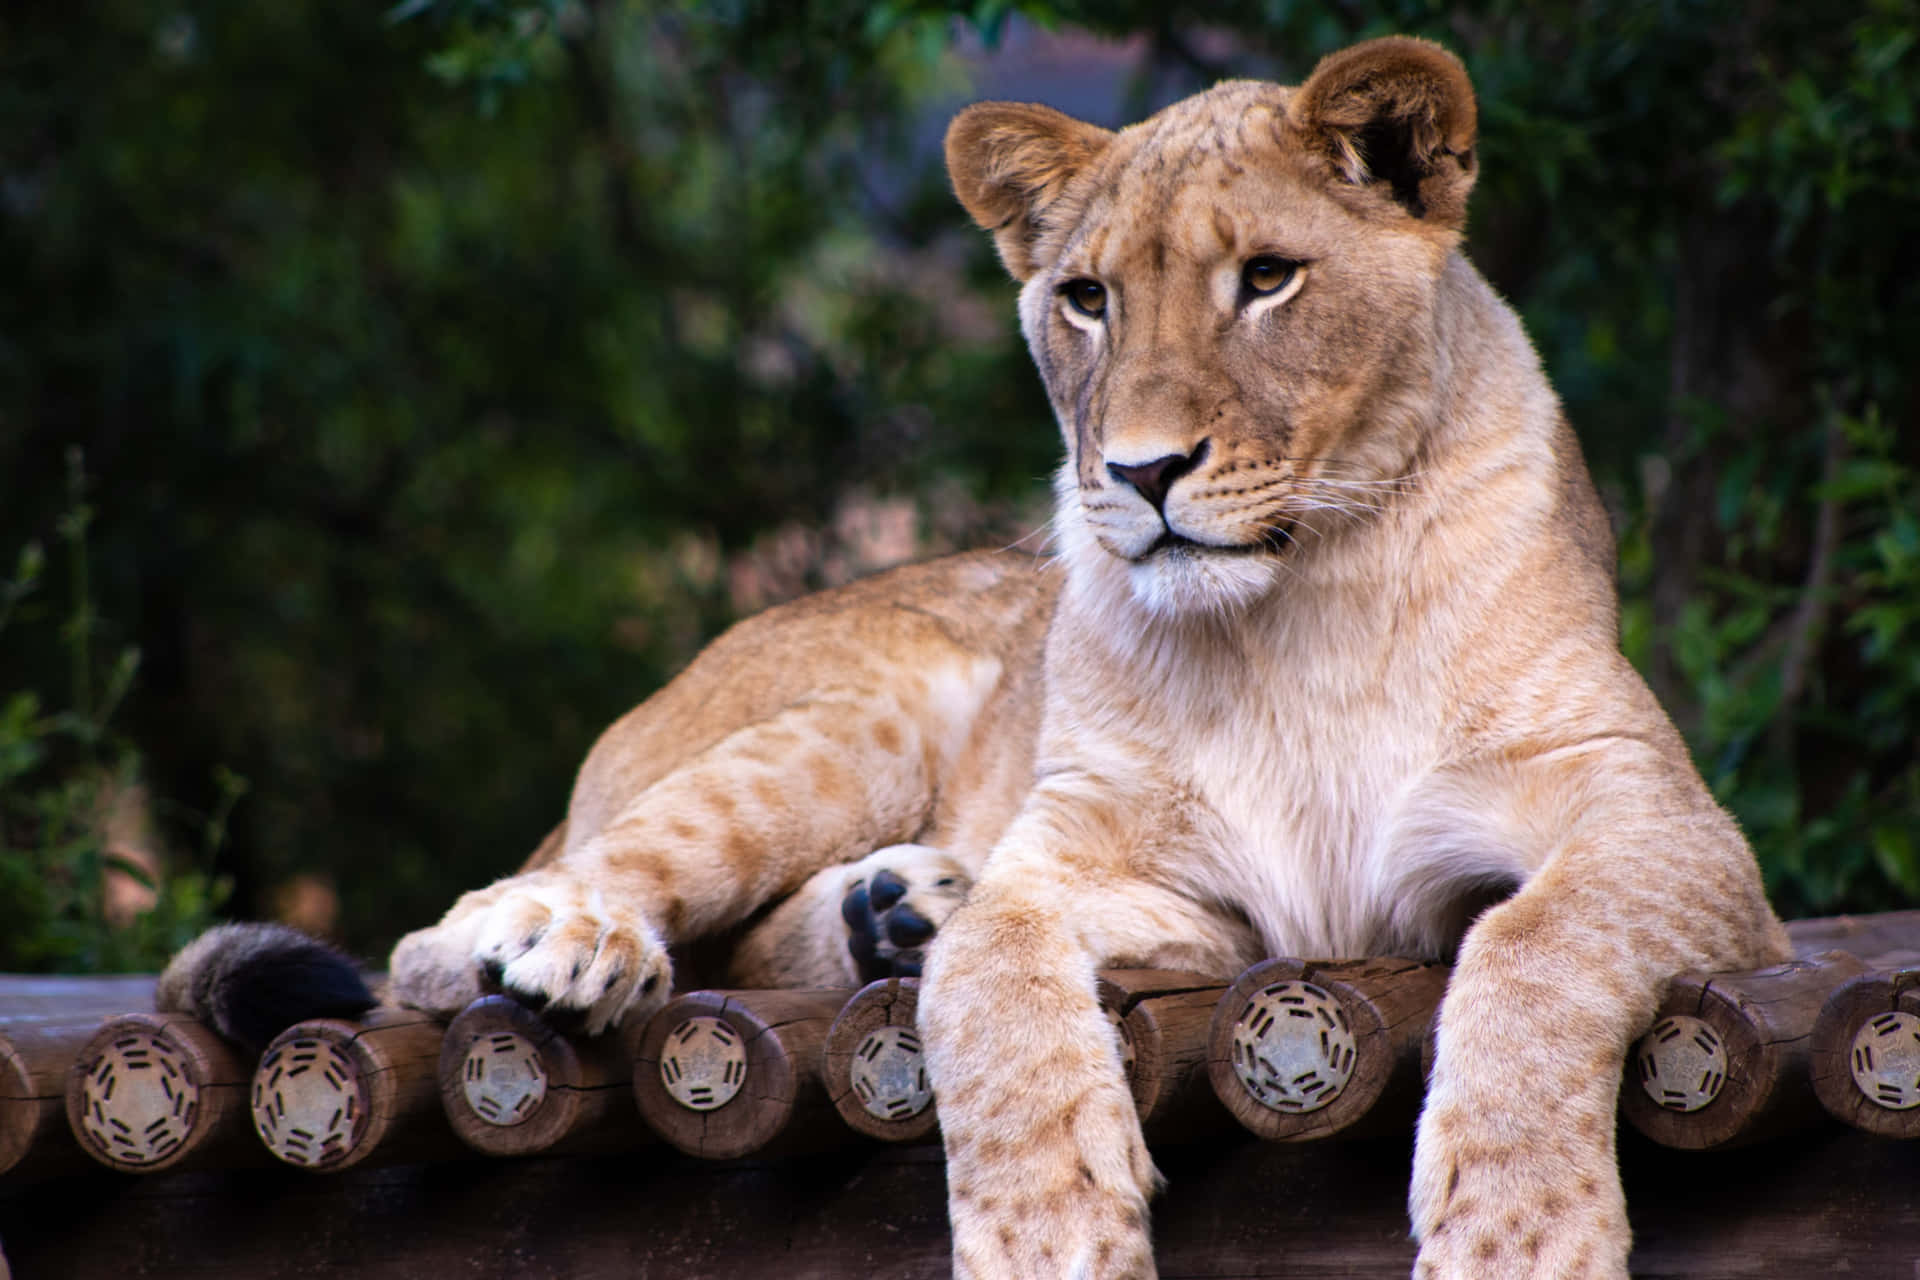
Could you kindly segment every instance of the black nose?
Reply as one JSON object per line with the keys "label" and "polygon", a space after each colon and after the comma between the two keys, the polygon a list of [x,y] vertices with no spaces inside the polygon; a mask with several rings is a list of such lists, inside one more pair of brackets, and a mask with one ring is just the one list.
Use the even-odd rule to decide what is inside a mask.
{"label": "black nose", "polygon": [[1170,454],[1143,464],[1125,465],[1109,462],[1106,469],[1113,478],[1134,488],[1157,510],[1162,510],[1169,489],[1180,477],[1195,469],[1205,458],[1209,443],[1203,440],[1191,454]]}

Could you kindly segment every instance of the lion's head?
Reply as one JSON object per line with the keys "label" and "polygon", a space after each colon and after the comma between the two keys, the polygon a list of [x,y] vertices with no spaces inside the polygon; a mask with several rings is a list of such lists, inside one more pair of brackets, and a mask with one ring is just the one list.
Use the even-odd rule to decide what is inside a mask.
{"label": "lion's head", "polygon": [[1437,297],[1462,228],[1474,171],[1475,101],[1465,72],[1454,56],[1425,41],[1391,37],[1328,56],[1301,87],[1226,82],[1116,134],[1032,104],[982,103],[962,112],[947,133],[947,162],[960,201],[994,237],[1005,265],[1024,285],[1019,306],[1024,331],[1063,429],[1069,455],[1061,473],[1059,528],[1070,564],[1095,572],[1124,571],[1135,599],[1157,614],[1215,613],[1267,593],[1315,543],[1375,508],[1414,472],[1445,372],[1435,335]]}

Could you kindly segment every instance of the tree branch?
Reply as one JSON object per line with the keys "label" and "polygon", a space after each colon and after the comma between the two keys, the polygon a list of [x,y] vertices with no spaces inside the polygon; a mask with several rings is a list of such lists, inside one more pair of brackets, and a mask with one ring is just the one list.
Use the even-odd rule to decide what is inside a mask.
{"label": "tree branch", "polygon": [[1825,435],[1821,493],[1810,550],[1808,567],[1798,602],[1790,615],[1781,665],[1780,695],[1770,736],[1772,749],[1783,756],[1790,751],[1794,740],[1793,709],[1805,691],[1813,655],[1825,627],[1834,557],[1839,539],[1839,501],[1833,496],[1846,454],[1846,442],[1838,414],[1829,412]]}

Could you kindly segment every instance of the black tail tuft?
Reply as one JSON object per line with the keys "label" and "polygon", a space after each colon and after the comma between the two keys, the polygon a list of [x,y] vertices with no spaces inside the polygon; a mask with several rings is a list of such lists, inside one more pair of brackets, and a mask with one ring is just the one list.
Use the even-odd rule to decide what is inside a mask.
{"label": "black tail tuft", "polygon": [[196,1015],[226,1037],[256,1051],[289,1025],[313,1017],[356,1017],[376,1003],[354,963],[340,951],[289,927],[269,924],[229,924],[208,931],[177,954],[159,979],[155,1003],[162,1012],[184,1012]]}

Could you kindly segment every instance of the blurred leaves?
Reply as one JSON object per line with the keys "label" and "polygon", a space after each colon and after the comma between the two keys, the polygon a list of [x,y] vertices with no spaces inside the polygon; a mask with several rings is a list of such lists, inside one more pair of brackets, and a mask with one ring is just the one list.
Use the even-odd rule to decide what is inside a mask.
{"label": "blurred leaves", "polygon": [[[948,210],[940,175],[907,161],[919,95],[958,89],[942,28],[916,17],[870,26],[864,7],[443,5],[409,15],[295,1],[283,6],[207,3],[166,18],[132,2],[11,15],[0,68],[0,256],[21,265],[19,287],[0,292],[1,546],[54,537],[62,450],[85,440],[96,475],[95,557],[102,646],[138,638],[143,688],[123,727],[142,746],[157,790],[211,812],[215,766],[241,767],[255,784],[221,860],[242,910],[261,911],[280,883],[316,871],[339,885],[349,942],[369,950],[439,912],[456,888],[510,869],[561,815],[572,770],[596,734],[730,618],[729,574],[670,552],[680,538],[734,557],[790,522],[827,523],[850,490],[917,491],[950,476],[973,505],[1024,494],[1051,466],[1053,435],[1003,302],[972,299],[973,241]],[[8,667],[45,685],[67,656],[37,628]]]}
{"label": "blurred leaves", "polygon": [[[199,823],[199,857],[169,861],[153,839],[139,753],[113,730],[112,718],[134,683],[139,651],[124,648],[106,670],[101,696],[95,701],[92,638],[98,624],[89,587],[87,533],[94,512],[84,501],[85,481],[81,452],[69,450],[67,504],[56,523],[66,547],[72,593],[59,640],[70,656],[71,707],[49,712],[39,692],[15,690],[0,703],[0,971],[156,970],[172,952],[214,921],[228,887],[206,870],[224,841],[227,815],[246,783],[225,771],[216,779],[221,799],[215,813]],[[38,544],[30,542],[20,554],[12,577],[0,583],[0,654],[16,639],[6,628],[17,607],[41,591],[46,560]]]}

